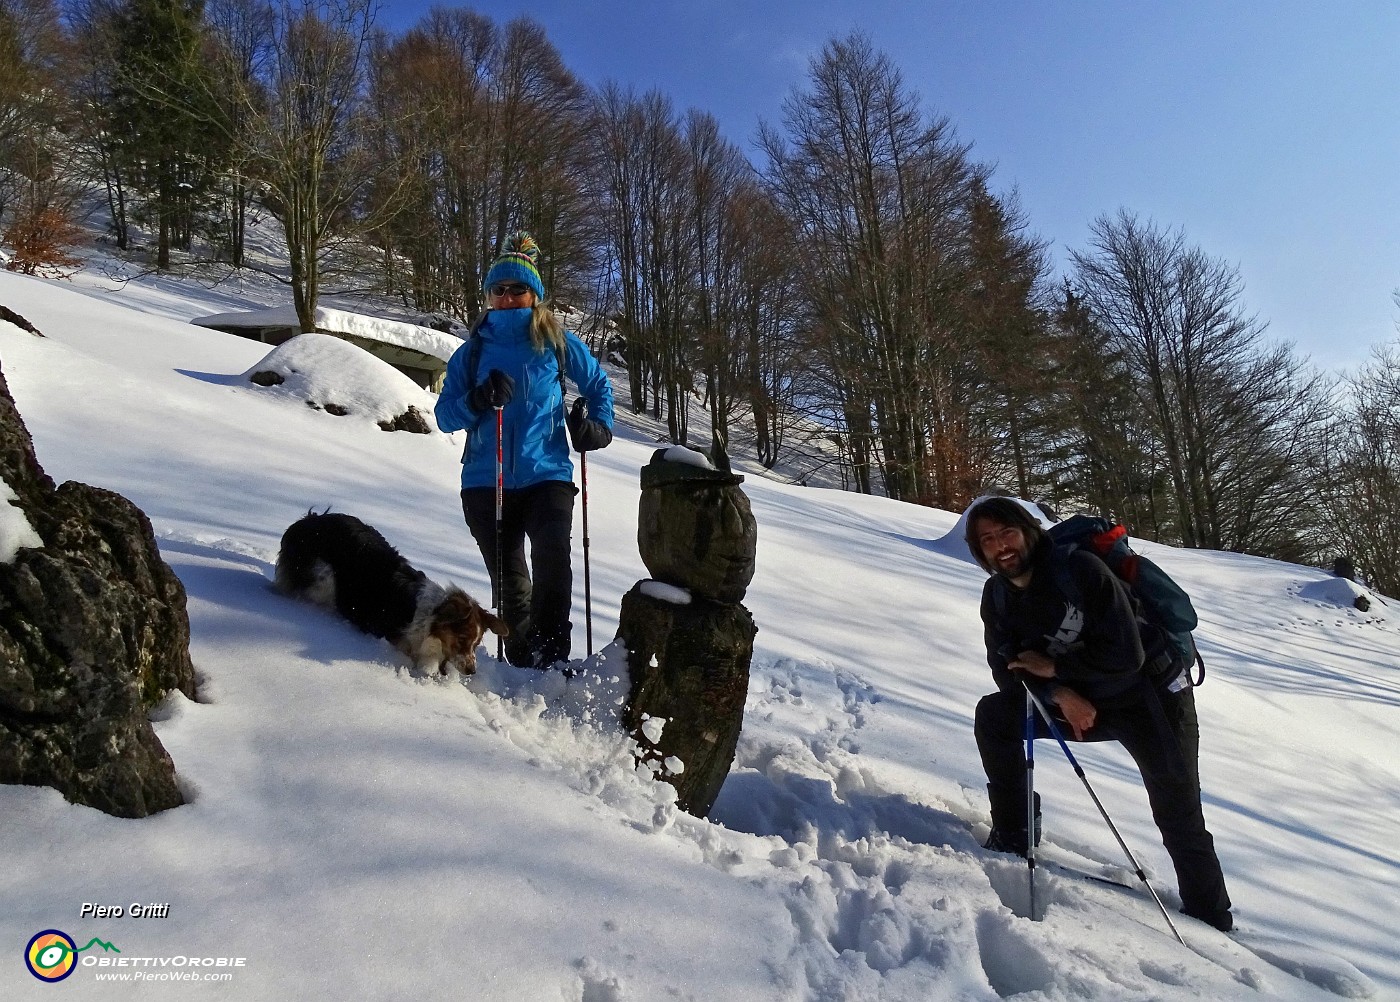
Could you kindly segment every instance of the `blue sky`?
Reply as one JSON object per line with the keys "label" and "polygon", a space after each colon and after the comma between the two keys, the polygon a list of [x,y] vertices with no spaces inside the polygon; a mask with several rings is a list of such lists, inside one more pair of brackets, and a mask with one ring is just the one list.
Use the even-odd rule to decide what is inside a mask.
{"label": "blue sky", "polygon": [[[1241,0],[1148,2],[1092,0],[867,0],[706,0],[635,2],[501,1],[475,8],[502,22],[525,13],[541,23],[569,66],[590,85],[611,79],[643,91],[654,87],[670,95],[679,110],[695,106],[715,114],[728,137],[747,148],[760,119],[780,122],[782,101],[795,86],[805,86],[808,63],[828,39],[859,29],[895,61],[929,113],[947,116],[978,159],[995,165],[994,188],[1018,190],[1032,229],[1051,244],[1057,265],[1087,243],[1090,221],[1122,207],[1164,226],[1183,229],[1189,242],[1240,268],[1246,308],[1269,323],[1267,338],[1291,342],[1323,368],[1352,367],[1364,361],[1373,345],[1396,339],[1400,311],[1392,297],[1400,278],[1400,5],[1389,0]],[[379,21],[397,32],[413,24],[433,4],[401,0],[384,4]]]}

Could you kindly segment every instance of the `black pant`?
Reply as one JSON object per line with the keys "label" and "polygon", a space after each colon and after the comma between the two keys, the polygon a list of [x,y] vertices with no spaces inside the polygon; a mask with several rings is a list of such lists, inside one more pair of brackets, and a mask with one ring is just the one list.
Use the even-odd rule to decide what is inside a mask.
{"label": "black pant", "polygon": [[[1160,697],[1145,684],[1138,699],[1124,706],[1098,709],[1095,726],[1085,735],[1084,741],[1118,740],[1133,758],[1143,779],[1153,816],[1175,868],[1185,913],[1207,919],[1231,908],[1223,874],[1202,812],[1197,765],[1199,732],[1193,694],[1189,689]],[[978,703],[974,731],[988,780],[994,826],[1016,830],[1026,828],[1025,691],[1016,690],[991,693]],[[1035,737],[1051,737],[1048,727],[1037,712]],[[1069,724],[1057,719],[1057,726],[1065,740],[1074,740]]]}
{"label": "black pant", "polygon": [[[494,487],[462,489],[461,494],[466,522],[479,548],[491,577],[493,589],[499,589],[501,614],[511,632],[505,644],[508,661],[515,665],[549,667],[557,661],[568,661],[571,643],[570,611],[572,598],[571,541],[575,487],[571,482],[547,481],[530,487],[504,491],[500,541],[503,578],[499,582]],[[528,537],[530,554],[528,565],[524,545]]]}

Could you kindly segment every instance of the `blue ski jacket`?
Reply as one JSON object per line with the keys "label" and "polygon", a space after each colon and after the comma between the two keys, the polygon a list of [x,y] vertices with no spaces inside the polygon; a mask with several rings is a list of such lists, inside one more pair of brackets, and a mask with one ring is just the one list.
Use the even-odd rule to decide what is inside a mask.
{"label": "blue ski jacket", "polygon": [[[523,488],[551,480],[573,482],[573,473],[559,356],[550,346],[537,353],[530,339],[531,308],[488,311],[473,337],[482,339],[476,365],[471,365],[472,338],[468,338],[452,355],[435,410],[436,423],[443,432],[468,431],[462,458],[462,488],[494,487],[496,482],[496,424],[494,410],[475,411],[467,401],[470,378],[481,384],[493,369],[499,369],[514,379],[514,396],[503,409],[503,479],[505,489]],[[584,343],[573,332],[565,332],[564,373],[588,401],[588,416],[612,429],[614,414],[611,384],[605,372]]]}

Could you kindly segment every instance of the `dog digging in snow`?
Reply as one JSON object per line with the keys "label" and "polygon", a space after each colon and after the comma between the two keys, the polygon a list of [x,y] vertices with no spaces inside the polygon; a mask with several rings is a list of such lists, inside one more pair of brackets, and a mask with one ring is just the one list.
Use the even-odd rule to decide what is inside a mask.
{"label": "dog digging in snow", "polygon": [[337,612],[361,631],[385,639],[414,662],[420,671],[436,668],[444,676],[451,666],[464,675],[475,672],[475,649],[487,629],[503,637],[509,632],[506,624],[457,587],[441,587],[407,561],[375,528],[348,514],[311,512],[288,527],[282,538],[274,576],[274,587],[281,592]]}

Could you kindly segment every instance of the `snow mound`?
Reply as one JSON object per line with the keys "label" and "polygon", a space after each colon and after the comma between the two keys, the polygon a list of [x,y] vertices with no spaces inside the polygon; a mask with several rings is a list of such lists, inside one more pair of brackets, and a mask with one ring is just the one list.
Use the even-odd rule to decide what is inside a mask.
{"label": "snow mound", "polygon": [[1387,607],[1385,602],[1363,586],[1347,578],[1335,577],[1334,578],[1311,582],[1301,587],[1298,592],[1298,597],[1304,600],[1320,604],[1354,608],[1384,616],[1384,611]]}
{"label": "snow mound", "polygon": [[245,379],[265,388],[267,392],[340,416],[349,416],[378,423],[392,424],[412,408],[422,414],[430,430],[437,430],[431,418],[436,398],[392,366],[351,343],[330,335],[315,333],[303,333],[274,348],[263,360],[243,374]]}

